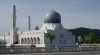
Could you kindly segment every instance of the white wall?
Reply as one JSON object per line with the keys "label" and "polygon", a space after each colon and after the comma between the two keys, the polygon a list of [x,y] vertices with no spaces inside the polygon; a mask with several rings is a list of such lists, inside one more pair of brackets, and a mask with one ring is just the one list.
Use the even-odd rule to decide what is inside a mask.
{"label": "white wall", "polygon": [[[50,32],[56,36],[55,40],[53,40],[52,45],[59,46],[74,46],[75,44],[75,36],[71,34],[73,33],[69,32],[63,28],[61,29],[49,30],[45,29],[41,30],[34,30],[30,31],[18,32],[18,43],[21,44],[21,39],[24,38],[35,38],[33,37],[38,38],[39,36],[40,40],[40,44],[33,44],[37,46],[35,47],[41,47],[39,46],[44,47],[48,47],[50,43],[49,39],[48,38],[46,42],[46,39],[45,41],[46,33]],[[5,39],[7,43],[8,44],[12,44],[13,40],[12,35],[5,35]],[[4,39],[4,36],[1,36],[0,39]],[[59,43],[59,40],[62,40],[62,44]],[[66,44],[63,43],[63,40],[66,40]],[[61,39],[60,34],[64,35],[63,36]],[[57,26],[57,28],[58,28],[58,27]]]}
{"label": "white wall", "polygon": [[4,36],[0,36],[0,40],[4,40]]}
{"label": "white wall", "polygon": [[[75,44],[75,36],[70,33],[70,35],[68,31],[63,29],[64,30],[48,30],[48,32],[51,32],[54,36],[55,34],[56,39],[55,37],[55,40],[53,40],[52,45],[61,46],[74,46]],[[50,42],[50,40],[48,38],[45,43],[47,43],[47,47]],[[59,40],[62,40],[62,44],[59,43]],[[61,34],[65,35],[61,38],[60,35]],[[66,44],[64,44],[63,40],[66,40]],[[46,34],[45,35],[46,37]]]}
{"label": "white wall", "polygon": [[[33,38],[31,39],[38,38],[39,36],[40,40],[40,44],[45,44],[44,43],[44,31],[39,30],[35,30],[33,31],[28,31],[24,32],[21,34],[19,34],[19,40],[20,40],[19,44],[21,44],[21,39],[24,38]],[[33,32],[34,32],[34,33],[33,34]],[[42,42],[43,43],[41,43],[41,42]]]}

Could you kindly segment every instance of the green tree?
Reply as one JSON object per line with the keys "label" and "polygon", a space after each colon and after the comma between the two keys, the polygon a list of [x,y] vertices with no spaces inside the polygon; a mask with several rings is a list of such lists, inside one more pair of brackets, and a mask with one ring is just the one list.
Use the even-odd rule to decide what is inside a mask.
{"label": "green tree", "polygon": [[93,43],[100,44],[100,38],[99,38],[95,40],[94,39]]}
{"label": "green tree", "polygon": [[[100,38],[100,29],[94,29],[82,27],[78,27],[80,28],[71,29],[67,29],[70,33],[71,31],[74,36],[75,34],[75,39],[76,43],[78,40],[78,36],[81,36],[83,40],[81,43],[84,43],[84,36],[85,34],[94,33],[95,38],[94,36],[93,39],[91,42],[93,44],[94,43],[98,43],[99,40],[96,40]],[[86,40],[85,43],[88,43]]]}
{"label": "green tree", "polygon": [[46,38],[49,38],[50,42],[50,48],[52,43],[52,42],[55,38],[55,34],[54,36],[53,34],[49,32],[49,33],[46,34]]}
{"label": "green tree", "polygon": [[94,34],[93,33],[89,33],[89,34],[84,36],[86,41],[88,41],[89,45],[90,48],[90,43],[92,39],[93,41]]}

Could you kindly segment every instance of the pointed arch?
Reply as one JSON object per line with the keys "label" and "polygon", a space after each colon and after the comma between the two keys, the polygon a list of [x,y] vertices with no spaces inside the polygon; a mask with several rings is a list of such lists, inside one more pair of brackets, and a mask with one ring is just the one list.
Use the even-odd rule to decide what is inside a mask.
{"label": "pointed arch", "polygon": [[28,44],[28,39],[26,37],[25,42],[25,44]]}
{"label": "pointed arch", "polygon": [[29,44],[31,44],[31,38],[29,38]]}
{"label": "pointed arch", "polygon": [[31,36],[30,40],[30,44],[33,44],[33,38]]}
{"label": "pointed arch", "polygon": [[40,44],[40,38],[38,36],[37,40],[37,44]]}
{"label": "pointed arch", "polygon": [[24,40],[25,39],[21,38],[21,44],[24,44]]}
{"label": "pointed arch", "polygon": [[31,39],[27,38],[27,44],[30,44],[30,40]]}
{"label": "pointed arch", "polygon": [[27,41],[25,37],[24,39],[24,43],[22,44],[26,44]]}
{"label": "pointed arch", "polygon": [[36,43],[36,38],[34,36],[34,40],[33,41],[35,45]]}

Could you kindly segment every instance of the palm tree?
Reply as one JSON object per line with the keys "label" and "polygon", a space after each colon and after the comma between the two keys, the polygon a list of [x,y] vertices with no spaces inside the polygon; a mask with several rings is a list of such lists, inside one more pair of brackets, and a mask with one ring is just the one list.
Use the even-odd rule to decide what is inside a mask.
{"label": "palm tree", "polygon": [[85,40],[88,40],[89,42],[89,48],[90,46],[90,42],[93,38],[93,33],[89,33],[89,35],[85,35]]}
{"label": "palm tree", "polygon": [[81,44],[82,38],[81,36],[78,36],[78,40],[79,44]]}
{"label": "palm tree", "polygon": [[46,38],[49,38],[50,42],[50,48],[52,43],[52,42],[55,38],[55,34],[54,36],[53,34],[49,32],[49,33],[46,34]]}

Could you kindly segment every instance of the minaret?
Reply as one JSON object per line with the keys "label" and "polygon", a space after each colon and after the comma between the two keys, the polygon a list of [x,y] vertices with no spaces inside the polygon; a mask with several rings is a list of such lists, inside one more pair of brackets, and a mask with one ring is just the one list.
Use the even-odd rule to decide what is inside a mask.
{"label": "minaret", "polygon": [[12,26],[14,30],[16,27],[16,6],[14,4],[13,8],[13,12],[12,17],[13,15],[12,20],[13,18],[13,23],[12,24],[14,25]]}
{"label": "minaret", "polygon": [[10,35],[11,35],[10,41],[11,43],[9,44],[15,44],[13,43],[18,42],[18,38],[17,34],[18,28],[16,28],[16,6],[14,4],[12,14],[12,27]]}
{"label": "minaret", "polygon": [[32,30],[31,29],[31,20],[29,15],[28,17],[28,31]]}

